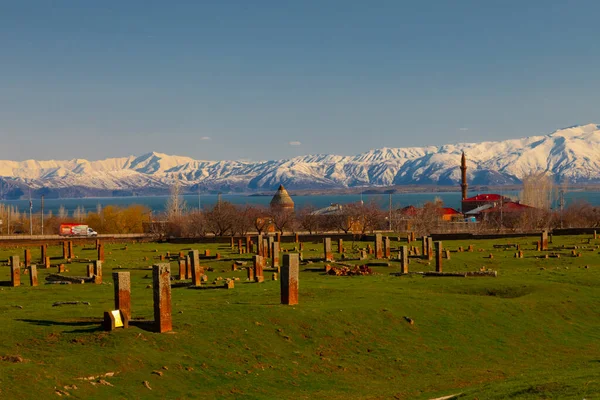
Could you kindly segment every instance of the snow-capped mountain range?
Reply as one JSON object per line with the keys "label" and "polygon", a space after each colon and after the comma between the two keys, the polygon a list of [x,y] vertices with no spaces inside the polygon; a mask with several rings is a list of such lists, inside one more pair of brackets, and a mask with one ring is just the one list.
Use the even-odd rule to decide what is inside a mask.
{"label": "snow-capped mountain range", "polygon": [[190,191],[205,190],[238,191],[272,190],[282,183],[289,189],[320,188],[338,188],[358,186],[384,186],[414,184],[457,185],[460,180],[460,159],[462,152],[466,152],[469,184],[490,185],[519,183],[521,178],[531,172],[546,171],[552,174],[557,182],[566,179],[571,183],[583,183],[600,182],[600,125],[588,124],[558,130],[548,135],[493,142],[450,144],[439,146],[377,149],[353,156],[325,155],[307,155],[285,160],[251,162],[233,161],[199,161],[188,157],[172,156],[155,152],[143,155],[92,161],[77,159],[66,161],[0,161],[0,178],[4,194],[12,193],[14,197],[28,188],[38,193],[59,193],[66,195],[142,193],[146,194],[163,191],[171,186],[177,180]]}

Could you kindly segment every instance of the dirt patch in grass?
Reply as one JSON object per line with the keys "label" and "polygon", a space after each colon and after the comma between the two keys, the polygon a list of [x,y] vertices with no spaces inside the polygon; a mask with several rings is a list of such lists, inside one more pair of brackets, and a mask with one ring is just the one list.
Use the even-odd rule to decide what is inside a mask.
{"label": "dirt patch in grass", "polygon": [[532,293],[536,290],[530,286],[490,286],[486,287],[465,287],[449,288],[447,292],[458,294],[480,296],[489,296],[510,299],[522,297]]}

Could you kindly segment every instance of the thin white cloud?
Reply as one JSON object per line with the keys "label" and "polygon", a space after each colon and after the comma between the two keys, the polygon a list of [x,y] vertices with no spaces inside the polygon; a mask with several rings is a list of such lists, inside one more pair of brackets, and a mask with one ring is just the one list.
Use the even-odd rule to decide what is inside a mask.
{"label": "thin white cloud", "polygon": [[458,129],[461,131],[468,131],[469,129],[470,128],[463,127]]}
{"label": "thin white cloud", "polygon": [[301,144],[301,142],[299,141],[291,141],[290,140],[289,145],[294,146],[300,146]]}
{"label": "thin white cloud", "polygon": [[206,136],[204,136],[200,138],[200,140],[207,141],[213,140],[210,138],[212,137]]}

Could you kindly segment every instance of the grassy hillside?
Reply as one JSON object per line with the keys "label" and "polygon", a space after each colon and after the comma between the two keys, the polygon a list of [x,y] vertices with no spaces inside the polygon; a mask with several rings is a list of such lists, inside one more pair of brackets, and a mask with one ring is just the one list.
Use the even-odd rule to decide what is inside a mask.
{"label": "grassy hillside", "polygon": [[[73,398],[147,398],[344,399],[431,398],[460,393],[464,399],[600,398],[600,255],[595,243],[587,244],[588,237],[556,237],[551,246],[562,258],[539,258],[531,238],[472,242],[443,242],[452,251],[450,260],[444,260],[444,271],[498,270],[498,278],[425,278],[418,275],[392,276],[400,267],[395,260],[390,267],[374,267],[375,276],[333,277],[317,271],[324,263],[305,264],[300,275],[300,305],[294,306],[279,305],[279,285],[266,271],[264,284],[246,283],[246,271],[231,272],[231,257],[250,260],[250,256],[236,256],[225,245],[134,244],[107,244],[103,285],[44,285],[44,277],[57,269],[39,269],[40,287],[30,288],[27,275],[23,275],[21,288],[0,287],[0,398],[44,398],[69,395]],[[133,319],[153,319],[151,265],[161,253],[187,251],[191,248],[221,253],[223,260],[200,261],[215,270],[207,273],[210,282],[217,277],[240,277],[233,290],[198,290],[177,286],[172,289],[174,333],[154,334],[141,325],[108,333],[99,328],[103,312],[113,308],[112,270],[131,270]],[[86,259],[95,257],[95,249],[74,248],[79,259],[68,265],[67,275],[85,275]],[[526,258],[514,259],[514,250],[494,249],[493,244],[521,243]],[[434,264],[413,257],[410,271],[434,271]],[[322,244],[306,243],[305,258],[320,256]],[[0,261],[15,253],[23,259],[23,248],[0,249]],[[50,247],[53,264],[61,263],[62,248]],[[91,303],[53,307],[54,302],[79,300]],[[476,252],[454,252],[458,247],[474,243]],[[1,267],[0,280],[9,281],[9,268]],[[570,247],[578,245],[582,257],[572,257]],[[32,249],[34,263],[39,257],[39,248]],[[357,247],[366,247],[366,243],[353,243]],[[294,244],[282,244],[291,251]],[[172,273],[179,271],[173,261]]]}

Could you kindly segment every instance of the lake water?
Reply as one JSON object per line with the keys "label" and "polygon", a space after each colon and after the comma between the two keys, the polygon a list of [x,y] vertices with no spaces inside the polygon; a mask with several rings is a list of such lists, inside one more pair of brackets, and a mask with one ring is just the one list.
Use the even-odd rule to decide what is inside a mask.
{"label": "lake water", "polygon": [[[103,207],[109,205],[121,206],[125,207],[132,204],[138,204],[146,206],[156,213],[163,211],[167,200],[169,196],[147,196],[143,197],[113,197],[105,198],[45,199],[44,209],[46,213],[50,211],[55,215],[63,205],[70,215],[79,206],[83,207],[85,211],[95,211],[99,205]],[[318,208],[326,207],[333,203],[346,204],[360,201],[361,199],[366,203],[373,201],[385,209],[389,207],[390,198],[388,194],[358,195],[326,195],[292,196],[297,210],[308,205]],[[461,192],[447,192],[431,193],[396,193],[391,195],[391,202],[394,209],[410,205],[419,206],[436,198],[440,198],[446,206],[460,209]],[[272,196],[255,196],[228,194],[221,195],[222,201],[227,201],[237,205],[248,205],[246,204],[268,206]],[[218,200],[218,195],[189,195],[183,196],[188,209],[194,209],[212,207]],[[593,205],[600,206],[600,192],[581,191],[565,192],[565,200],[566,206],[578,200],[583,200]],[[0,201],[6,205],[16,206],[22,212],[29,212],[29,200]],[[33,199],[33,213],[40,213],[40,199]],[[503,196],[516,197],[519,192],[503,192]]]}

